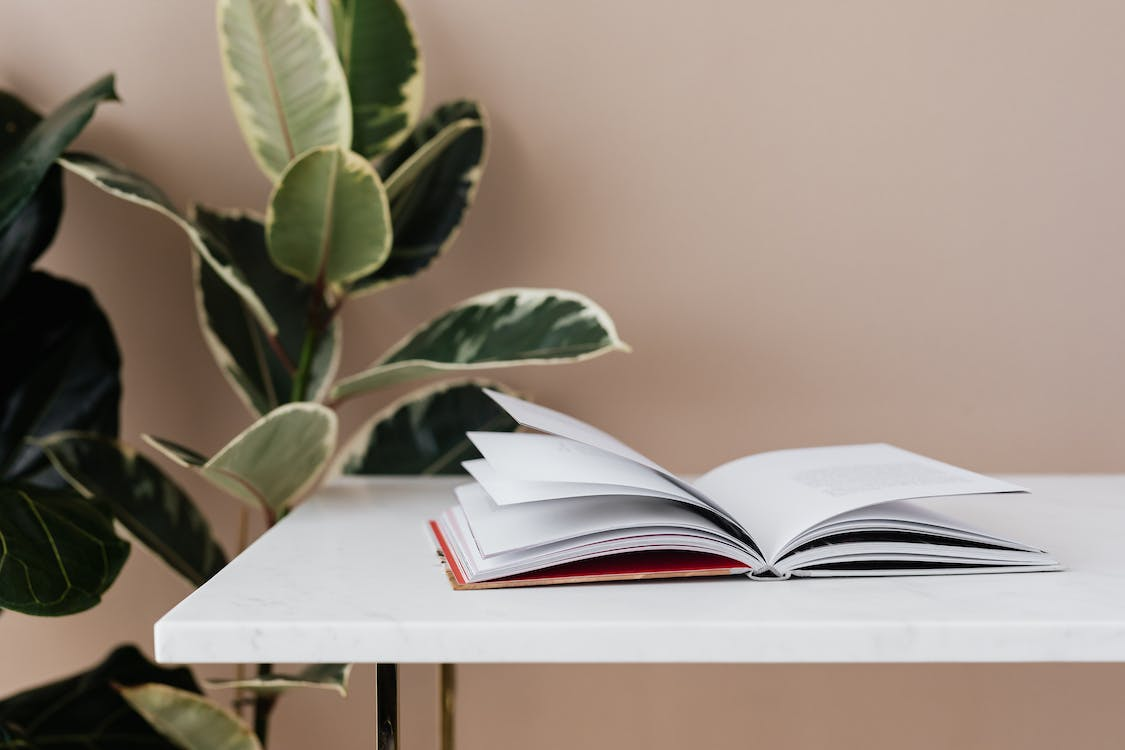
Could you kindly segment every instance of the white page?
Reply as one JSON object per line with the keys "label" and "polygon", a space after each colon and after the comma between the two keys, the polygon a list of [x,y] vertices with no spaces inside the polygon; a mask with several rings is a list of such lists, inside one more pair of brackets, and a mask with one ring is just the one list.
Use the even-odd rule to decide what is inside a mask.
{"label": "white page", "polygon": [[[593,456],[595,452],[600,452],[608,458],[617,458],[652,471],[700,500],[702,505],[710,509],[733,525],[737,525],[730,513],[693,486],[605,432],[572,417],[539,405],[524,401],[515,397],[485,389],[486,393],[492,398],[521,425],[535,429],[589,448],[587,455]],[[558,481],[580,481],[598,482],[602,480],[576,475],[562,478]],[[545,476],[518,477],[549,482]],[[509,473],[495,462],[489,461],[501,473]],[[646,490],[651,486],[647,483],[635,485]],[[609,481],[614,484],[631,484],[631,482]],[[482,433],[468,433],[471,440],[473,435]]]}
{"label": "white page", "polygon": [[497,473],[509,479],[545,482],[570,482],[619,485],[665,493],[684,493],[677,486],[652,469],[625,458],[610,454],[600,449],[564,437],[524,433],[468,432],[467,436]]}
{"label": "white page", "polygon": [[632,530],[647,528],[675,528],[687,531],[696,530],[709,534],[726,536],[717,525],[675,501],[658,501],[648,498],[626,497],[598,497],[562,500],[546,500],[535,503],[502,507],[495,504],[479,484],[457,486],[455,493],[468,521],[480,552],[485,556],[527,548],[602,532],[611,532],[627,538]]}
{"label": "white page", "polygon": [[946,464],[886,444],[872,444],[784,450],[755,455],[728,463],[701,477],[695,485],[723,505],[754,538],[767,560],[773,561],[786,543],[808,529],[838,514],[882,502],[930,497],[1022,491],[1021,487]]}
{"label": "white page", "polygon": [[[830,564],[850,564],[863,563],[892,564],[891,572],[898,568],[910,569],[912,563],[923,562],[984,567],[1009,566],[1058,566],[1057,561],[1042,552],[1031,552],[943,546],[930,544],[900,545],[873,544],[843,544],[799,553],[786,561],[785,570],[793,573],[802,568]],[[852,575],[852,570],[838,570],[837,574],[843,576]]]}
{"label": "white page", "polygon": [[[855,531],[891,529],[943,535],[978,543],[996,545],[1031,552],[1040,552],[1039,548],[1008,538],[995,535],[954,518],[920,506],[910,501],[889,501],[847,512],[831,518],[787,543],[781,553],[782,557],[792,548],[814,540],[825,534]],[[942,497],[927,498],[927,502],[942,501]],[[994,497],[987,494],[981,498]]]}
{"label": "white page", "polygon": [[[464,573],[472,580],[489,580],[542,569],[553,565],[604,556],[624,553],[663,550],[681,550],[721,555],[729,560],[742,561],[746,571],[761,564],[758,559],[711,538],[687,536],[681,532],[664,533],[657,531],[624,539],[604,533],[583,537],[581,544],[570,542],[546,544],[529,551],[516,551],[483,557],[471,539],[472,535],[462,507],[456,506],[443,513],[438,522],[442,532],[458,560]],[[730,572],[738,572],[738,568],[732,568]]]}
{"label": "white page", "polygon": [[582,443],[646,466],[665,475],[672,474],[641,454],[607,433],[573,417],[537,404],[531,403],[515,397],[484,388],[484,392],[506,411],[512,418],[523,426]]}
{"label": "white page", "polygon": [[626,485],[584,482],[541,481],[516,479],[500,474],[486,459],[464,461],[462,465],[484,489],[496,504],[502,506],[548,500],[604,496],[638,496],[671,499],[698,505],[700,501],[671,483],[665,482],[669,489],[663,490],[638,488]]}

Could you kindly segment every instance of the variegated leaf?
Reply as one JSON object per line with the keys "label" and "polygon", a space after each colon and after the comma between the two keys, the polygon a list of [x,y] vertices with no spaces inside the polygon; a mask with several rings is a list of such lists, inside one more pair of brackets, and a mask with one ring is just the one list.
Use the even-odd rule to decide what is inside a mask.
{"label": "variegated leaf", "polygon": [[69,153],[57,160],[68,170],[114,196],[157,212],[171,220],[185,232],[193,247],[220,278],[236,292],[260,324],[271,334],[276,332],[277,325],[242,273],[225,254],[223,250],[208,243],[197,227],[179,213],[159,188],[136,173],[99,157],[80,153]]}
{"label": "variegated leaf", "polygon": [[313,148],[332,144],[348,149],[352,140],[352,118],[347,82],[330,40],[304,0],[219,0],[220,51],[226,83],[234,114],[253,156],[267,177],[275,181],[295,157]]}
{"label": "variegated leaf", "polygon": [[117,520],[151,551],[194,586],[200,586],[227,564],[221,547],[214,538],[207,520],[183,490],[145,457],[109,438],[80,432],[67,431],[53,434],[37,443],[74,489],[89,499],[96,498],[107,505]]}
{"label": "variegated leaf", "polygon": [[124,700],[157,731],[183,750],[262,750],[261,744],[245,722],[230,712],[196,693],[158,683],[150,683],[131,687],[122,687],[119,691]]}
{"label": "variegated leaf", "polygon": [[[313,287],[276,268],[268,256],[263,225],[259,219],[243,212],[213,210],[197,205],[194,210],[195,222],[211,244],[221,247],[240,269],[277,324],[276,342],[289,364],[282,361],[242,300],[206,263],[194,262],[197,311],[204,338],[222,372],[248,407],[257,414],[263,414],[289,400],[292,394],[291,366],[298,361],[306,330],[309,306],[315,292]],[[311,363],[308,391],[303,397],[314,401],[323,398],[335,375],[340,356],[341,322],[337,316],[319,339]]]}
{"label": "variegated leaf", "polygon": [[259,694],[276,694],[293,688],[308,688],[333,690],[343,696],[347,696],[347,686],[352,664],[312,664],[293,675],[273,673],[253,678],[229,680],[208,680],[207,684],[209,688],[246,690]]}
{"label": "variegated leaf", "polygon": [[389,206],[381,180],[368,162],[357,154],[334,147],[324,147],[306,152],[285,171],[272,194],[266,219],[267,242],[270,256],[278,267],[306,282],[340,285],[376,270],[386,259],[391,245],[391,224]]}
{"label": "variegated leaf", "polygon": [[227,89],[236,120],[255,160],[271,180],[276,180],[294,158],[317,146],[351,147],[352,119],[347,80],[324,29],[303,0],[218,0],[219,43]]}
{"label": "variegated leaf", "polygon": [[209,482],[253,507],[260,507],[277,516],[310,488],[330,458],[336,442],[337,420],[333,411],[317,403],[290,403],[273,410],[255,422],[209,459],[194,451],[167,440],[145,435],[144,439],[170,459],[182,466],[196,471]]}
{"label": "variegated leaf", "polygon": [[331,391],[331,398],[336,401],[379,388],[444,372],[495,368],[534,364],[555,364],[586,360],[614,350],[627,350],[608,314],[589,298],[574,292],[550,289],[502,289],[477,296],[463,302],[412,332],[363,372],[341,380]]}
{"label": "variegated leaf", "polygon": [[513,431],[519,425],[481,389],[508,390],[496,382],[474,380],[444,383],[412,393],[387,407],[362,425],[346,443],[329,474],[382,475],[439,475],[464,473],[460,463],[480,456],[466,436],[467,431]]}
{"label": "variegated leaf", "polygon": [[399,144],[417,120],[423,99],[423,64],[414,31],[404,10],[396,0],[331,0],[337,48],[348,80],[353,112],[353,149],[370,160]]}
{"label": "variegated leaf", "polygon": [[460,100],[444,104],[415,128],[411,135],[380,163],[379,171],[384,179],[390,203],[394,240],[388,259],[380,268],[356,281],[349,290],[349,294],[366,294],[407,279],[427,268],[451,246],[475,197],[486,159],[487,121],[483,108],[476,102]]}

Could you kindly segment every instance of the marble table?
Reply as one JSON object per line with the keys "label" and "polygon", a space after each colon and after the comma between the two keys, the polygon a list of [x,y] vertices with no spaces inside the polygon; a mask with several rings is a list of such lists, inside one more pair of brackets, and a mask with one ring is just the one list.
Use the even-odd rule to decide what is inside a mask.
{"label": "marble table", "polygon": [[1031,495],[941,500],[939,509],[990,530],[1045,547],[1068,568],[1065,572],[985,575],[757,582],[742,577],[458,592],[451,590],[424,522],[453,502],[451,489],[460,479],[339,479],[305,503],[154,625],[156,655],[159,662],[378,663],[380,737],[394,745],[396,663],[550,662],[1093,662],[1125,661],[1125,476],[1011,476],[1034,491]]}

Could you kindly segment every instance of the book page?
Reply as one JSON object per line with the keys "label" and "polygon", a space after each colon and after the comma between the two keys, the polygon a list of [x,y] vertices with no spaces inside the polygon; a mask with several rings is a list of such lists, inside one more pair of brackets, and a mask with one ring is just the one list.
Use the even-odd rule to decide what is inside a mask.
{"label": "book page", "polygon": [[543,482],[567,482],[620,485],[663,493],[675,492],[680,495],[688,494],[655,470],[624,457],[609,453],[597,447],[559,436],[521,433],[480,432],[470,431],[466,435],[496,473],[508,479]]}
{"label": "book page", "polygon": [[483,488],[496,504],[502,506],[536,502],[544,500],[569,499],[604,496],[636,496],[675,500],[697,505],[701,502],[677,486],[663,480],[651,482],[649,488],[640,488],[627,485],[571,481],[552,481],[517,479],[500,473],[485,459],[465,461],[461,464]]}
{"label": "book page", "polygon": [[518,398],[489,389],[483,389],[485,393],[506,411],[512,418],[523,426],[582,443],[651,468],[666,476],[674,476],[646,457],[605,432],[573,417],[537,404],[531,403]]}
{"label": "book page", "polygon": [[771,562],[790,540],[833,516],[879,503],[931,497],[1023,491],[1021,487],[956,467],[885,444],[823,447],[776,451],[743,458],[724,465],[701,477],[696,483],[699,488],[722,504],[744,528],[748,529],[767,560]]}
{"label": "book page", "polygon": [[[733,528],[737,523],[728,511],[682,480],[674,481],[657,470],[599,448],[567,438],[551,435],[521,433],[467,432],[467,436],[497,475],[513,480],[539,482],[569,482],[581,484],[602,484],[628,487],[635,491],[624,494],[645,495],[656,498],[675,497],[680,501],[700,508],[722,519]],[[745,539],[748,535],[744,530],[737,530],[737,534]]]}
{"label": "book page", "polygon": [[520,505],[497,506],[478,484],[457,487],[455,493],[464,512],[479,550],[485,556],[535,547],[545,544],[603,533],[623,538],[630,537],[630,530],[676,529],[686,533],[695,531],[711,537],[726,536],[716,524],[676,502],[634,497],[596,497],[561,500],[548,500]]}
{"label": "book page", "polygon": [[[696,499],[695,504],[710,510],[733,528],[738,525],[733,516],[724,508],[695,487],[608,434],[582,421],[556,411],[495,391],[484,389],[510,416],[522,425],[549,434],[545,435],[505,434],[510,438],[541,437],[562,440],[550,448],[556,455],[544,461],[541,457],[533,459],[522,474],[508,470],[517,462],[510,460],[501,467],[499,451],[517,444],[523,456],[532,460],[529,444],[489,442],[495,450],[490,455],[478,440],[485,442],[502,433],[468,433],[469,437],[497,471],[515,478],[537,481],[572,481],[617,484],[649,490],[658,479],[658,490],[668,492],[669,482]],[[584,472],[595,468],[607,472],[604,476],[633,477],[629,479],[602,479]],[[738,536],[749,542],[748,530],[736,529]],[[544,467],[550,470],[549,475],[544,473]]]}

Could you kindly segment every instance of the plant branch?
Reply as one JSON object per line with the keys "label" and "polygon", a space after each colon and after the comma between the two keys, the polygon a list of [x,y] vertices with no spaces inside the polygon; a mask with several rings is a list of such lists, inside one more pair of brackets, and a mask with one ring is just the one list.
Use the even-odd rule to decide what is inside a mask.
{"label": "plant branch", "polygon": [[[263,748],[267,747],[269,723],[270,717],[277,700],[277,694],[263,692],[258,694],[254,702],[254,730]],[[258,664],[258,678],[264,678],[270,674],[273,665],[267,664]]]}
{"label": "plant branch", "polygon": [[[267,747],[269,720],[279,695],[275,693],[262,692],[257,694],[253,699],[253,717],[254,731],[257,736],[262,747]],[[277,514],[267,505],[262,505],[265,512],[267,530],[273,527],[277,521]],[[257,664],[257,673],[259,678],[263,678],[269,675],[272,670],[272,664]]]}

